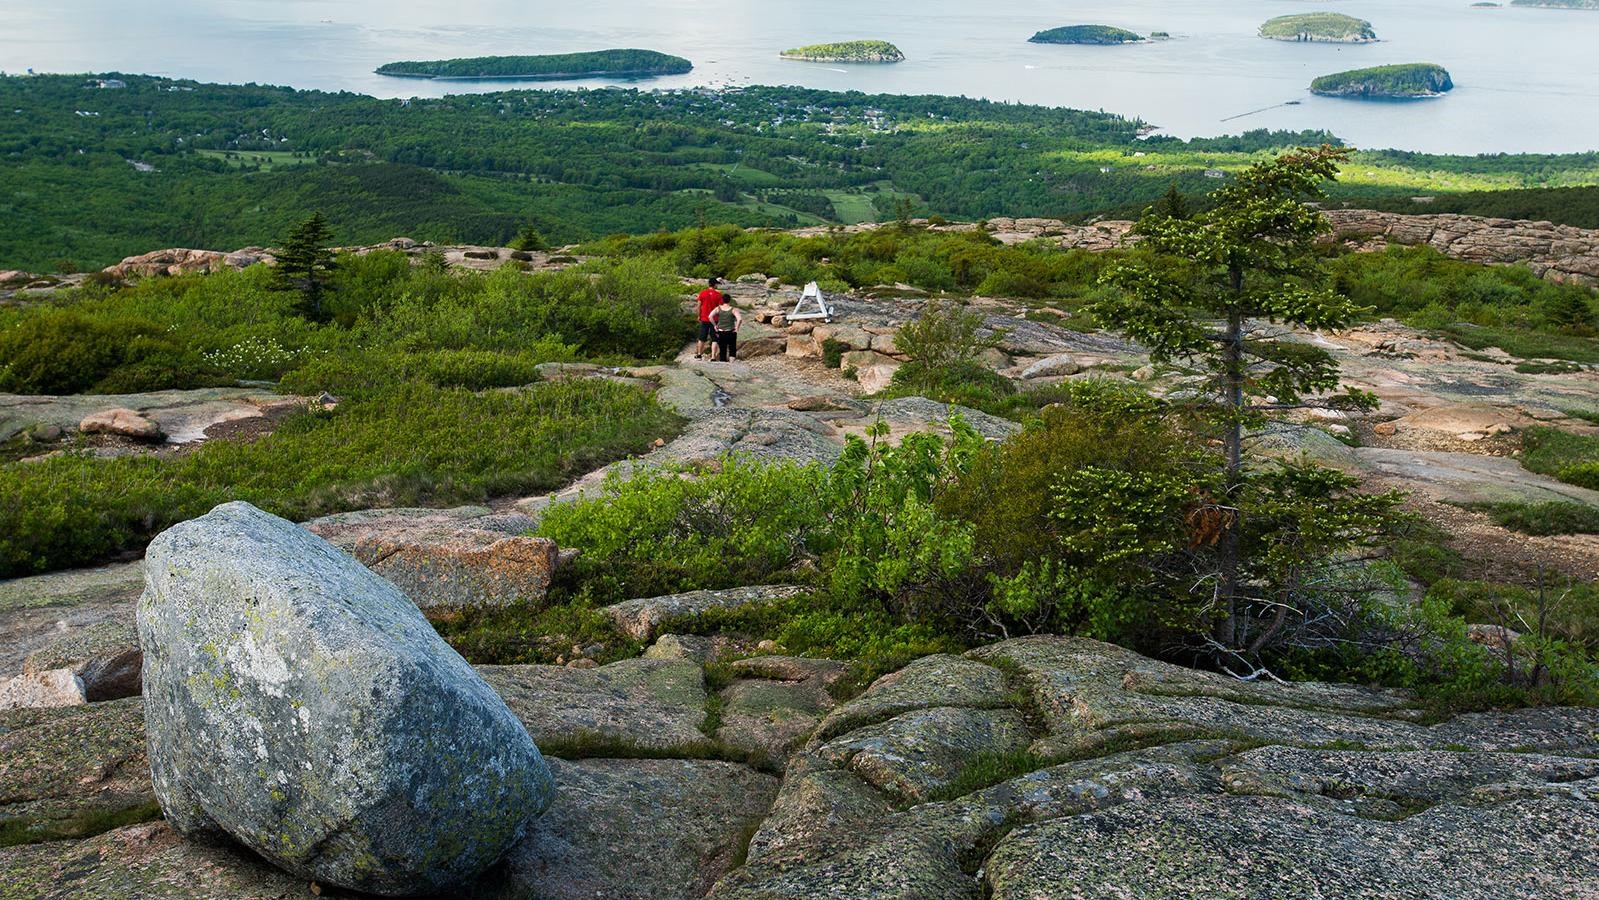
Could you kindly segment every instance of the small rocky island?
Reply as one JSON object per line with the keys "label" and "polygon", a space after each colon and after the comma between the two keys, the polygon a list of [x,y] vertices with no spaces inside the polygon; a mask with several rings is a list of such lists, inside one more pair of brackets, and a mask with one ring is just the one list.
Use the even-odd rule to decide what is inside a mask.
{"label": "small rocky island", "polygon": [[891,43],[879,40],[857,40],[851,41],[810,45],[783,51],[779,56],[784,59],[811,62],[860,63],[887,64],[904,61],[905,57],[902,51]]}
{"label": "small rocky island", "polygon": [[1260,27],[1260,36],[1268,39],[1292,42],[1368,43],[1378,41],[1371,22],[1344,14],[1325,12],[1310,13],[1280,16],[1269,20]]}
{"label": "small rocky island", "polygon": [[1437,97],[1453,89],[1454,85],[1448,71],[1441,66],[1425,63],[1412,63],[1381,66],[1347,71],[1316,78],[1309,88],[1317,95],[1363,99],[1407,99]]}
{"label": "small rocky island", "polygon": [[1033,43],[1111,45],[1142,42],[1144,38],[1132,31],[1111,26],[1101,25],[1075,25],[1060,27],[1038,32],[1028,40]]}
{"label": "small rocky island", "polygon": [[388,63],[375,70],[378,75],[443,80],[564,80],[588,78],[641,78],[688,73],[694,67],[689,60],[655,51],[635,49],[613,49],[591,52],[543,55],[478,57],[428,61],[411,61]]}

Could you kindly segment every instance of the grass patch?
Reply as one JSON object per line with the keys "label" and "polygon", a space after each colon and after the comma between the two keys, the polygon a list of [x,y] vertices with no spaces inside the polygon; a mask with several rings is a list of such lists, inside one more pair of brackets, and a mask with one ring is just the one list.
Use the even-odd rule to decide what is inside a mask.
{"label": "grass patch", "polygon": [[1050,759],[1027,750],[983,752],[974,757],[953,780],[928,794],[928,802],[952,800],[1046,767],[1054,763]]}
{"label": "grass patch", "polygon": [[130,807],[111,810],[92,810],[81,812],[67,819],[33,820],[20,818],[0,820],[0,848],[60,840],[88,838],[121,827],[160,819],[163,814],[158,803],[152,800]]}
{"label": "grass patch", "polygon": [[1553,476],[1564,482],[1592,489],[1599,490],[1599,437],[1577,434],[1546,426],[1536,426],[1527,429],[1523,436],[1522,464],[1527,470]]}
{"label": "grass patch", "polygon": [[1487,512],[1498,525],[1527,534],[1540,536],[1570,534],[1599,534],[1599,508],[1580,503],[1561,501],[1550,501],[1538,503],[1514,503],[1474,504],[1469,507]]}
{"label": "grass patch", "polygon": [[1513,370],[1521,374],[1541,375],[1552,374],[1567,374],[1582,371],[1582,366],[1568,362],[1524,362],[1516,365]]}
{"label": "grass patch", "polygon": [[517,603],[502,607],[480,606],[433,615],[431,620],[439,634],[467,660],[475,664],[555,664],[558,658],[569,656],[573,645],[586,646],[602,643],[606,649],[595,657],[602,664],[638,656],[644,646],[618,631],[609,617],[595,609],[579,603],[558,605],[540,608],[528,603]]}

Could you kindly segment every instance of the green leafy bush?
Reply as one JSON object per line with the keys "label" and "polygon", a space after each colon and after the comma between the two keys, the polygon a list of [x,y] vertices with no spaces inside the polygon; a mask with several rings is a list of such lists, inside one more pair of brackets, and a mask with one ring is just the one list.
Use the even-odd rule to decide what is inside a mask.
{"label": "green leafy bush", "polygon": [[243,499],[295,520],[368,506],[480,501],[491,496],[547,490],[622,455],[641,451],[651,440],[674,429],[676,422],[641,392],[605,382],[575,381],[538,385],[525,391],[476,393],[412,383],[389,389],[367,400],[343,404],[332,413],[306,412],[287,420],[275,432],[252,443],[212,442],[179,456],[100,459],[79,454],[0,466],[0,578],[98,562],[115,553],[137,549],[159,530],[228,500]]}

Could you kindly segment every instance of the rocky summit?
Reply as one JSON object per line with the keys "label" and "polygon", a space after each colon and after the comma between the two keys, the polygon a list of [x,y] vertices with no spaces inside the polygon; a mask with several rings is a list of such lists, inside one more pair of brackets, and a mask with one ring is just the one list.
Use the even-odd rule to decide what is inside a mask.
{"label": "rocky summit", "polygon": [[225,834],[281,867],[305,878],[381,894],[417,893],[447,888],[496,863],[552,800],[551,774],[525,728],[465,661],[440,638],[414,604],[389,583],[302,528],[236,501],[164,532],[151,544],[146,561],[147,587],[138,609],[139,638],[144,652],[145,715],[152,787],[170,826],[184,835]]}
{"label": "rocky summit", "polygon": [[[825,661],[755,655],[708,681],[701,665],[672,651],[584,671],[552,666],[493,666],[484,674],[553,753],[554,802],[495,867],[449,893],[450,897],[771,898],[1322,897],[1590,897],[1599,891],[1599,710],[1546,708],[1435,718],[1406,692],[1314,683],[1252,683],[1172,665],[1090,639],[1044,636],[1010,640],[965,654],[924,656],[840,705],[826,691],[841,668]],[[280,897],[301,895],[305,887],[235,846],[176,836],[193,830],[190,807],[174,805],[164,690],[144,699],[155,782],[144,780],[138,699],[67,709],[0,712],[7,816],[27,810],[63,823],[92,810],[134,808],[154,791],[168,808],[167,822],[127,825],[82,840],[59,840],[0,850],[0,877],[14,896]],[[413,771],[416,796],[436,812],[472,797],[471,817],[454,834],[479,836],[494,813],[542,804],[492,801],[444,772]],[[244,762],[243,782],[282,761],[274,724],[261,722],[266,759],[251,739],[239,761],[203,731],[184,732],[219,765]],[[206,814],[237,822],[257,805],[288,810],[269,788],[210,795]],[[379,804],[383,846],[421,839],[416,809]],[[256,850],[318,886],[325,896],[347,896],[286,851]],[[278,827],[327,822],[331,809],[303,804]],[[468,741],[485,726],[463,722],[417,733]],[[214,515],[262,526],[269,518],[235,507]],[[180,533],[158,549],[162,569],[172,569]],[[322,841],[324,850],[359,833],[353,823]],[[530,756],[502,771],[543,774]],[[421,879],[386,884],[394,892],[426,889]],[[188,779],[183,797],[198,797],[202,783]],[[666,635],[657,646],[680,649],[683,640]],[[719,722],[702,722],[711,707],[725,712]],[[242,730],[208,719],[220,734]],[[239,688],[258,697],[266,683]]]}

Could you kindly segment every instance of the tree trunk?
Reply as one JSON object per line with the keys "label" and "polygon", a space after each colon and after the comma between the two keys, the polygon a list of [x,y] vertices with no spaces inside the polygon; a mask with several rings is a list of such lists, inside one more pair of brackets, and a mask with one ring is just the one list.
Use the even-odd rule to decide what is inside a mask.
{"label": "tree trunk", "polygon": [[[1244,367],[1243,316],[1233,311],[1228,317],[1223,354],[1223,379],[1225,427],[1224,436],[1226,503],[1236,508],[1243,475],[1242,452],[1242,430]],[[1220,610],[1215,637],[1224,647],[1233,648],[1240,646],[1244,638],[1239,632],[1237,601],[1241,560],[1240,523],[1235,520],[1223,533],[1218,545],[1218,567],[1217,598]],[[1236,266],[1230,273],[1230,285],[1235,295],[1243,291],[1243,273]]]}

